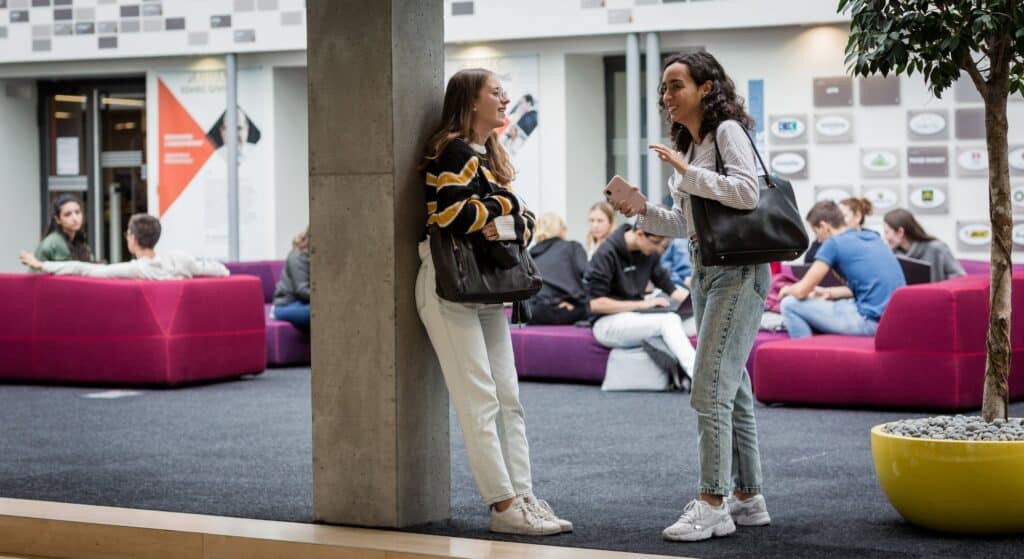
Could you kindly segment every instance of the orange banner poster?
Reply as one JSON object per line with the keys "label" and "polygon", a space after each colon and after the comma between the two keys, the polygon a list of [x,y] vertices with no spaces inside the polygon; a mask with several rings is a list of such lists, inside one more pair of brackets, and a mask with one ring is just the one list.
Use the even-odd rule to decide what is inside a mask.
{"label": "orange banner poster", "polygon": [[159,184],[158,188],[159,212],[161,218],[171,206],[192,182],[196,175],[215,151],[214,147],[207,138],[207,133],[173,94],[162,80],[158,80],[159,98]]}

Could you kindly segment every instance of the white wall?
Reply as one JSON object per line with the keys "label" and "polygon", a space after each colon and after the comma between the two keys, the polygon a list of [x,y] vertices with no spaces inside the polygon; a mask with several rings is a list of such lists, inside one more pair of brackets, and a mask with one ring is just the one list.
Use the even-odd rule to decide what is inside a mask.
{"label": "white wall", "polygon": [[0,220],[3,225],[4,234],[0,236],[0,273],[21,272],[25,269],[18,261],[18,255],[21,250],[33,251],[40,240],[42,225],[40,219],[40,185],[39,132],[36,115],[36,89],[34,81],[0,79],[0,122],[3,130],[0,136],[0,168],[3,174],[0,183]]}
{"label": "white wall", "polygon": [[308,150],[308,106],[306,69],[301,68],[275,68],[273,73],[274,91],[274,124],[275,132],[274,145],[275,172],[274,205],[275,227],[274,258],[283,258],[291,248],[291,239],[308,226],[309,219]]}

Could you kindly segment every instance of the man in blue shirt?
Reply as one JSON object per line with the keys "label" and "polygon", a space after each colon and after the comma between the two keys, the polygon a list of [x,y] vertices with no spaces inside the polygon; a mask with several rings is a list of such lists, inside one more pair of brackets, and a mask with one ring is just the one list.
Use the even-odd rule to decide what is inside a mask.
{"label": "man in blue shirt", "polygon": [[[810,269],[801,280],[780,290],[781,308],[784,322],[791,338],[809,337],[814,332],[872,337],[894,290],[905,285],[905,279],[898,261],[877,232],[848,228],[840,208],[832,201],[822,201],[811,208],[806,218],[821,246]],[[846,280],[846,286],[826,287],[818,286],[832,268]]]}

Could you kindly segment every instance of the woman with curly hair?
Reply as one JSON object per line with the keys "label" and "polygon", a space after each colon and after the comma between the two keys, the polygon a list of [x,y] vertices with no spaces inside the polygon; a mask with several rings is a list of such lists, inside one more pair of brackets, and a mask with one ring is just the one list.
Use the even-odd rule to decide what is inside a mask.
{"label": "woman with curly hair", "polygon": [[[733,208],[754,209],[760,198],[753,146],[747,132],[753,124],[732,81],[712,54],[699,52],[669,56],[663,68],[660,104],[670,118],[675,149],[655,143],[649,149],[675,169],[668,185],[674,202],[671,210],[648,201],[643,207],[619,206],[626,216],[638,215],[638,227],[657,235],[691,238],[692,296],[698,334],[691,400],[698,417],[700,479],[698,497],[688,503],[677,521],[662,532],[665,539],[675,541],[697,541],[733,533],[737,525],[762,526],[771,522],[761,490],[762,476],[750,378],[744,365],[754,342],[770,281],[769,264],[703,266],[692,217],[691,197],[711,199]],[[723,175],[716,168],[716,153],[724,164]]]}

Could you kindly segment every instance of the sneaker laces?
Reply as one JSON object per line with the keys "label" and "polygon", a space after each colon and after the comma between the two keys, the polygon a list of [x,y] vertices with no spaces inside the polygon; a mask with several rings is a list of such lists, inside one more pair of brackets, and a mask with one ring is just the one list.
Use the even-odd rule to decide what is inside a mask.
{"label": "sneaker laces", "polygon": [[528,524],[535,528],[539,528],[546,519],[544,516],[544,511],[533,502],[521,498],[519,509],[522,513]]}
{"label": "sneaker laces", "polygon": [[701,516],[701,511],[699,507],[700,501],[695,499],[689,502],[685,507],[683,512],[677,521],[677,523],[684,522],[691,525],[695,524],[697,519]]}
{"label": "sneaker laces", "polygon": [[543,520],[554,521],[558,519],[550,508],[542,505],[540,500],[533,498],[528,499],[524,498],[523,501],[526,506],[534,515]]}

